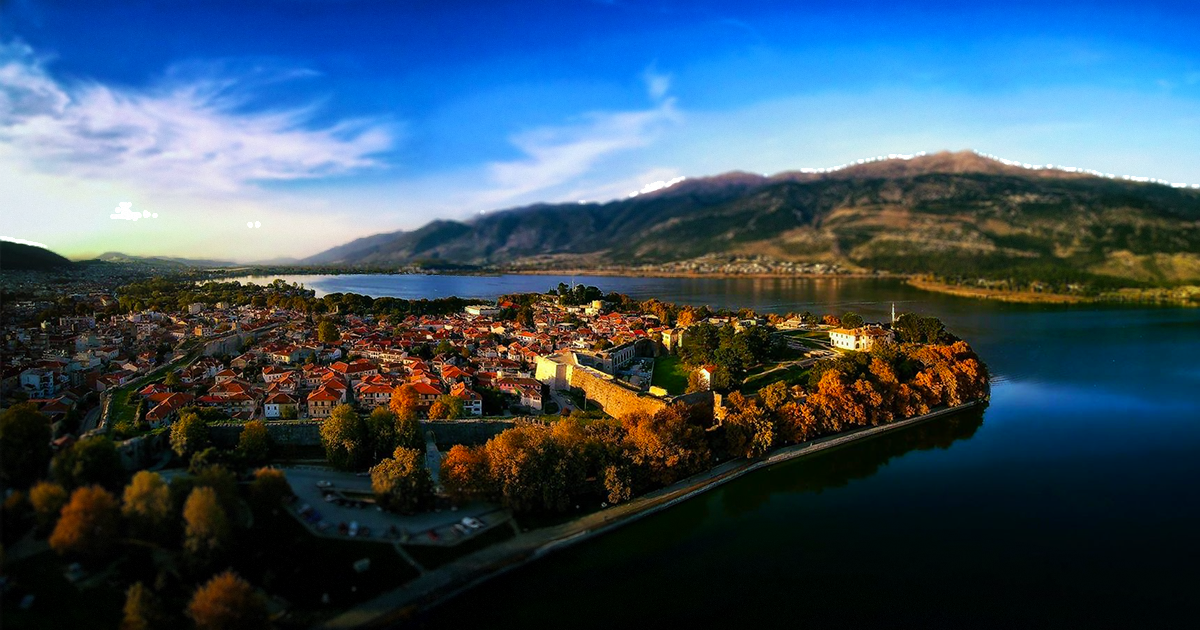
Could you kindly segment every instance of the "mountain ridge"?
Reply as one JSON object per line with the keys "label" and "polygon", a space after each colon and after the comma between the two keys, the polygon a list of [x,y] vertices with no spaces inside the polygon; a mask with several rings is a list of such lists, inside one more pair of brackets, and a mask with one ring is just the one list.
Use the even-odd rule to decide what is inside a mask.
{"label": "mountain ridge", "polygon": [[1026,168],[966,150],[858,163],[835,169],[791,171],[768,176],[737,172],[686,180],[659,190],[605,203],[540,204],[488,213],[468,221],[437,220],[414,230],[371,235],[304,259],[304,263],[390,265],[430,259],[465,264],[553,268],[666,263],[712,254],[759,255],[795,262],[836,262],[852,268],[886,270],[900,273],[971,274],[987,277],[1008,274],[1123,279],[1132,282],[1179,282],[1200,279],[1200,191],[1098,176],[1078,169]]}

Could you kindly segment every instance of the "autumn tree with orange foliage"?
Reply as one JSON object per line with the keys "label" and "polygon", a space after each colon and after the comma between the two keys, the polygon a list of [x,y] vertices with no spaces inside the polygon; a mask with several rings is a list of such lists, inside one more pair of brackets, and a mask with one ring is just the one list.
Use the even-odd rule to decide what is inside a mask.
{"label": "autumn tree with orange foliage", "polygon": [[268,626],[268,612],[266,603],[250,584],[231,571],[226,571],[214,577],[208,582],[196,590],[187,608],[187,614],[193,621],[198,630],[257,630]]}
{"label": "autumn tree with orange foliage", "polygon": [[622,417],[622,425],[627,431],[626,442],[629,446],[630,462],[651,484],[666,485],[705,469],[713,456],[705,439],[704,429],[690,422],[685,408],[674,405],[660,410],[654,414],[635,413]]}
{"label": "autumn tree with orange foliage", "polygon": [[389,406],[399,419],[416,419],[419,415],[420,395],[414,386],[410,384],[404,384],[394,388]]}
{"label": "autumn tree with orange foliage", "polygon": [[114,547],[119,535],[120,521],[120,508],[117,500],[111,493],[99,486],[88,486],[75,489],[64,509],[49,539],[50,547],[60,554],[73,553],[88,557],[97,558],[106,556]]}
{"label": "autumn tree with orange foliage", "polygon": [[730,456],[752,458],[760,456],[767,452],[775,441],[775,423],[769,413],[756,402],[745,398],[736,391],[727,397],[726,404],[727,410],[721,425],[724,432],[725,450]]}
{"label": "autumn tree with orange foliage", "polygon": [[452,447],[442,459],[440,471],[440,481],[447,494],[454,500],[460,503],[485,497],[492,494],[489,482],[489,469],[486,452],[483,446],[470,447],[459,444]]}

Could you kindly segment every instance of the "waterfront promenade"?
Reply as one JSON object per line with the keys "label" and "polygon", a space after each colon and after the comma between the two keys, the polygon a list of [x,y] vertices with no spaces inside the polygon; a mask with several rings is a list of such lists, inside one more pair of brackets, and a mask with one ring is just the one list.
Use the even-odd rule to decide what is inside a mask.
{"label": "waterfront promenade", "polygon": [[568,522],[523,533],[510,540],[491,546],[424,574],[403,586],[357,606],[327,621],[322,627],[330,630],[367,627],[383,627],[406,620],[419,610],[437,605],[470,588],[554,551],[565,548],[663,510],[754,471],[975,407],[983,401],[971,401],[955,407],[945,408],[889,424],[842,433],[779,449],[756,459],[734,459],[669,486],[643,495],[623,504],[604,509]]}

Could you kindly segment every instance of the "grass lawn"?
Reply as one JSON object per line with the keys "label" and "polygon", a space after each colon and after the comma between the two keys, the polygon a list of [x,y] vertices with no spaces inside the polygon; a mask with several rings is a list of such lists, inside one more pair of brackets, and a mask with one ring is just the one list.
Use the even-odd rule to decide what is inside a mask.
{"label": "grass lawn", "polygon": [[494,544],[513,538],[515,535],[509,523],[503,523],[495,526],[483,533],[468,539],[454,546],[450,547],[423,545],[403,545],[404,549],[414,560],[427,569],[432,569],[453,561],[459,558]]}
{"label": "grass lawn", "polygon": [[666,355],[656,358],[651,386],[663,387],[669,394],[676,395],[685,393],[687,389],[689,372],[678,356]]}
{"label": "grass lawn", "polygon": [[744,381],[739,390],[744,394],[751,394],[766,386],[776,382],[782,381],[789,386],[806,383],[811,368],[803,368],[795,366],[783,370],[779,370],[766,374],[758,374],[748,378]]}

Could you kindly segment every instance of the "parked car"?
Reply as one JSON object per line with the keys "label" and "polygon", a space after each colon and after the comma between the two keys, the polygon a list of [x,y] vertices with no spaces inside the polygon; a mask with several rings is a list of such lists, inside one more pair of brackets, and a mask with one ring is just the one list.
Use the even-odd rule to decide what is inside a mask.
{"label": "parked car", "polygon": [[325,480],[321,480],[316,482],[317,487],[322,488],[329,488],[333,486],[332,482]]}
{"label": "parked car", "polygon": [[359,525],[356,521],[352,521],[349,526],[348,535],[352,537],[357,536],[359,529]]}
{"label": "parked car", "polygon": [[457,523],[452,526],[453,530],[457,531],[461,535],[465,536],[470,534],[471,530],[466,527],[461,523]]}
{"label": "parked car", "polygon": [[475,518],[471,517],[464,517],[461,522],[464,525],[472,529],[479,529],[483,527],[483,523],[479,520]]}

